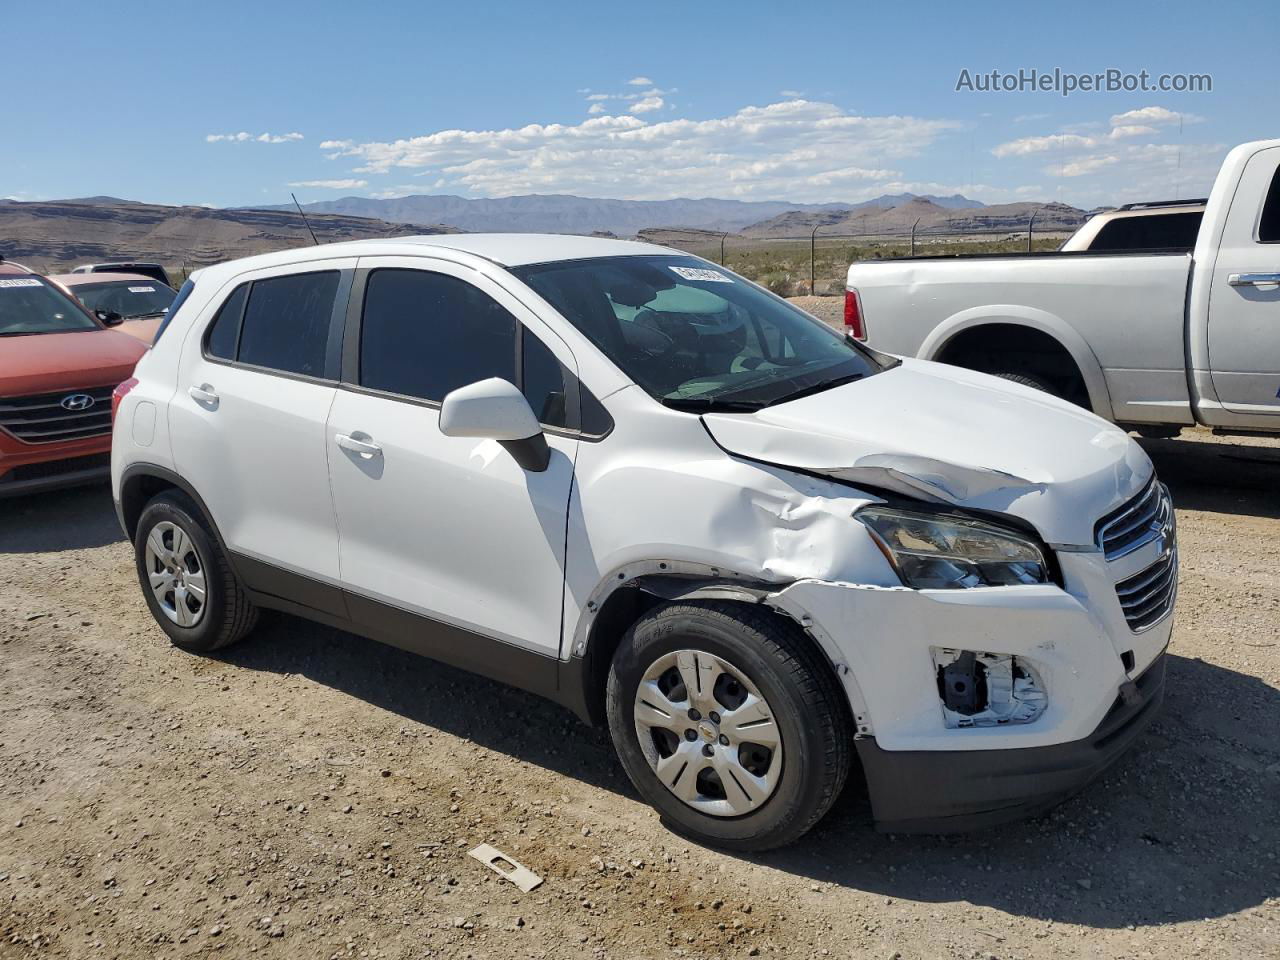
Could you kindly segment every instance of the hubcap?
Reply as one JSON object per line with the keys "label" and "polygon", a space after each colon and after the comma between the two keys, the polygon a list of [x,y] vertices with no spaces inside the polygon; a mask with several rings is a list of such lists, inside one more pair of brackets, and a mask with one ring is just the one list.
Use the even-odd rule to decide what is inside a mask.
{"label": "hubcap", "polygon": [[728,661],[703,651],[682,649],[662,656],[647,669],[638,687],[634,705],[635,728],[641,749],[658,779],[677,797],[693,808],[713,816],[740,816],[759,808],[774,791],[781,776],[783,747],[773,711],[750,680]]}
{"label": "hubcap", "polygon": [[199,623],[204,613],[206,594],[205,568],[192,540],[182,529],[172,522],[162,521],[153,527],[147,539],[144,557],[150,588],[160,608],[170,620],[184,627],[193,627]]}

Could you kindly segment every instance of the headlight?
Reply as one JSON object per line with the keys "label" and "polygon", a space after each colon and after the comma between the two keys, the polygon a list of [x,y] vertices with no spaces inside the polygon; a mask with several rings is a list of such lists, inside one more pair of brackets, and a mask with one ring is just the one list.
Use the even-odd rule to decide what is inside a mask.
{"label": "headlight", "polygon": [[859,510],[854,516],[865,525],[905,585],[920,589],[950,589],[1044,583],[1049,581],[1044,553],[1034,541],[1013,530],[977,520],[875,506]]}

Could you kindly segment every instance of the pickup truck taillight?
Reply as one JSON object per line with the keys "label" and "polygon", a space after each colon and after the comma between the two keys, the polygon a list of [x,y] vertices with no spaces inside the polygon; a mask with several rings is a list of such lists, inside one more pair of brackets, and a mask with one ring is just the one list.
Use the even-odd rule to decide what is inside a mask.
{"label": "pickup truck taillight", "polygon": [[140,382],[137,378],[130,377],[118,385],[113,391],[111,397],[111,422],[114,424],[119,406],[124,397]]}
{"label": "pickup truck taillight", "polygon": [[847,333],[857,340],[863,341],[867,339],[865,323],[859,296],[855,289],[849,288],[845,292],[844,313],[844,323]]}

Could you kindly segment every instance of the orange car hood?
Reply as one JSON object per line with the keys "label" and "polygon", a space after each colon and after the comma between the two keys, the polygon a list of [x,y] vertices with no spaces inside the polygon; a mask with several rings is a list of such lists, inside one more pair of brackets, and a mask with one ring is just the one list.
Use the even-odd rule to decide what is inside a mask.
{"label": "orange car hood", "polygon": [[59,390],[114,384],[128,378],[148,347],[139,340],[116,330],[99,330],[0,337],[0,396],[16,396],[54,392]]}

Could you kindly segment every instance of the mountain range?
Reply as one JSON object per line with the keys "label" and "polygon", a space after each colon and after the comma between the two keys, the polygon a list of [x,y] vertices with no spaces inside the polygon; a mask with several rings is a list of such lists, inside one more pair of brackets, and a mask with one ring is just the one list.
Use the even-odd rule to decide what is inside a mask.
{"label": "mountain range", "polygon": [[[227,260],[312,243],[310,234],[296,211],[224,210],[187,206],[176,207],[96,197],[74,200],[0,203],[0,255],[43,271],[58,272],[79,263],[123,258],[161,262],[173,268],[193,268]],[[409,224],[334,215],[313,215],[308,218],[318,240],[324,242],[457,231],[452,228],[438,225]]]}
{"label": "mountain range", "polygon": [[[392,222],[452,225],[467,232],[507,231],[588,234],[601,231],[621,236],[637,235],[642,229],[663,226],[734,232],[765,220],[795,211],[812,214],[893,207],[924,198],[942,209],[981,209],[984,204],[959,195],[918,197],[910,193],[882,196],[856,204],[840,203],[802,204],[785,201],[747,201],[711,198],[646,201],[578,197],[570,195],[534,195],[472,199],[449,195],[415,195],[386,199],[350,197],[304,204],[304,211],[374,218]],[[275,205],[265,209],[282,210],[293,209],[291,205]]]}

